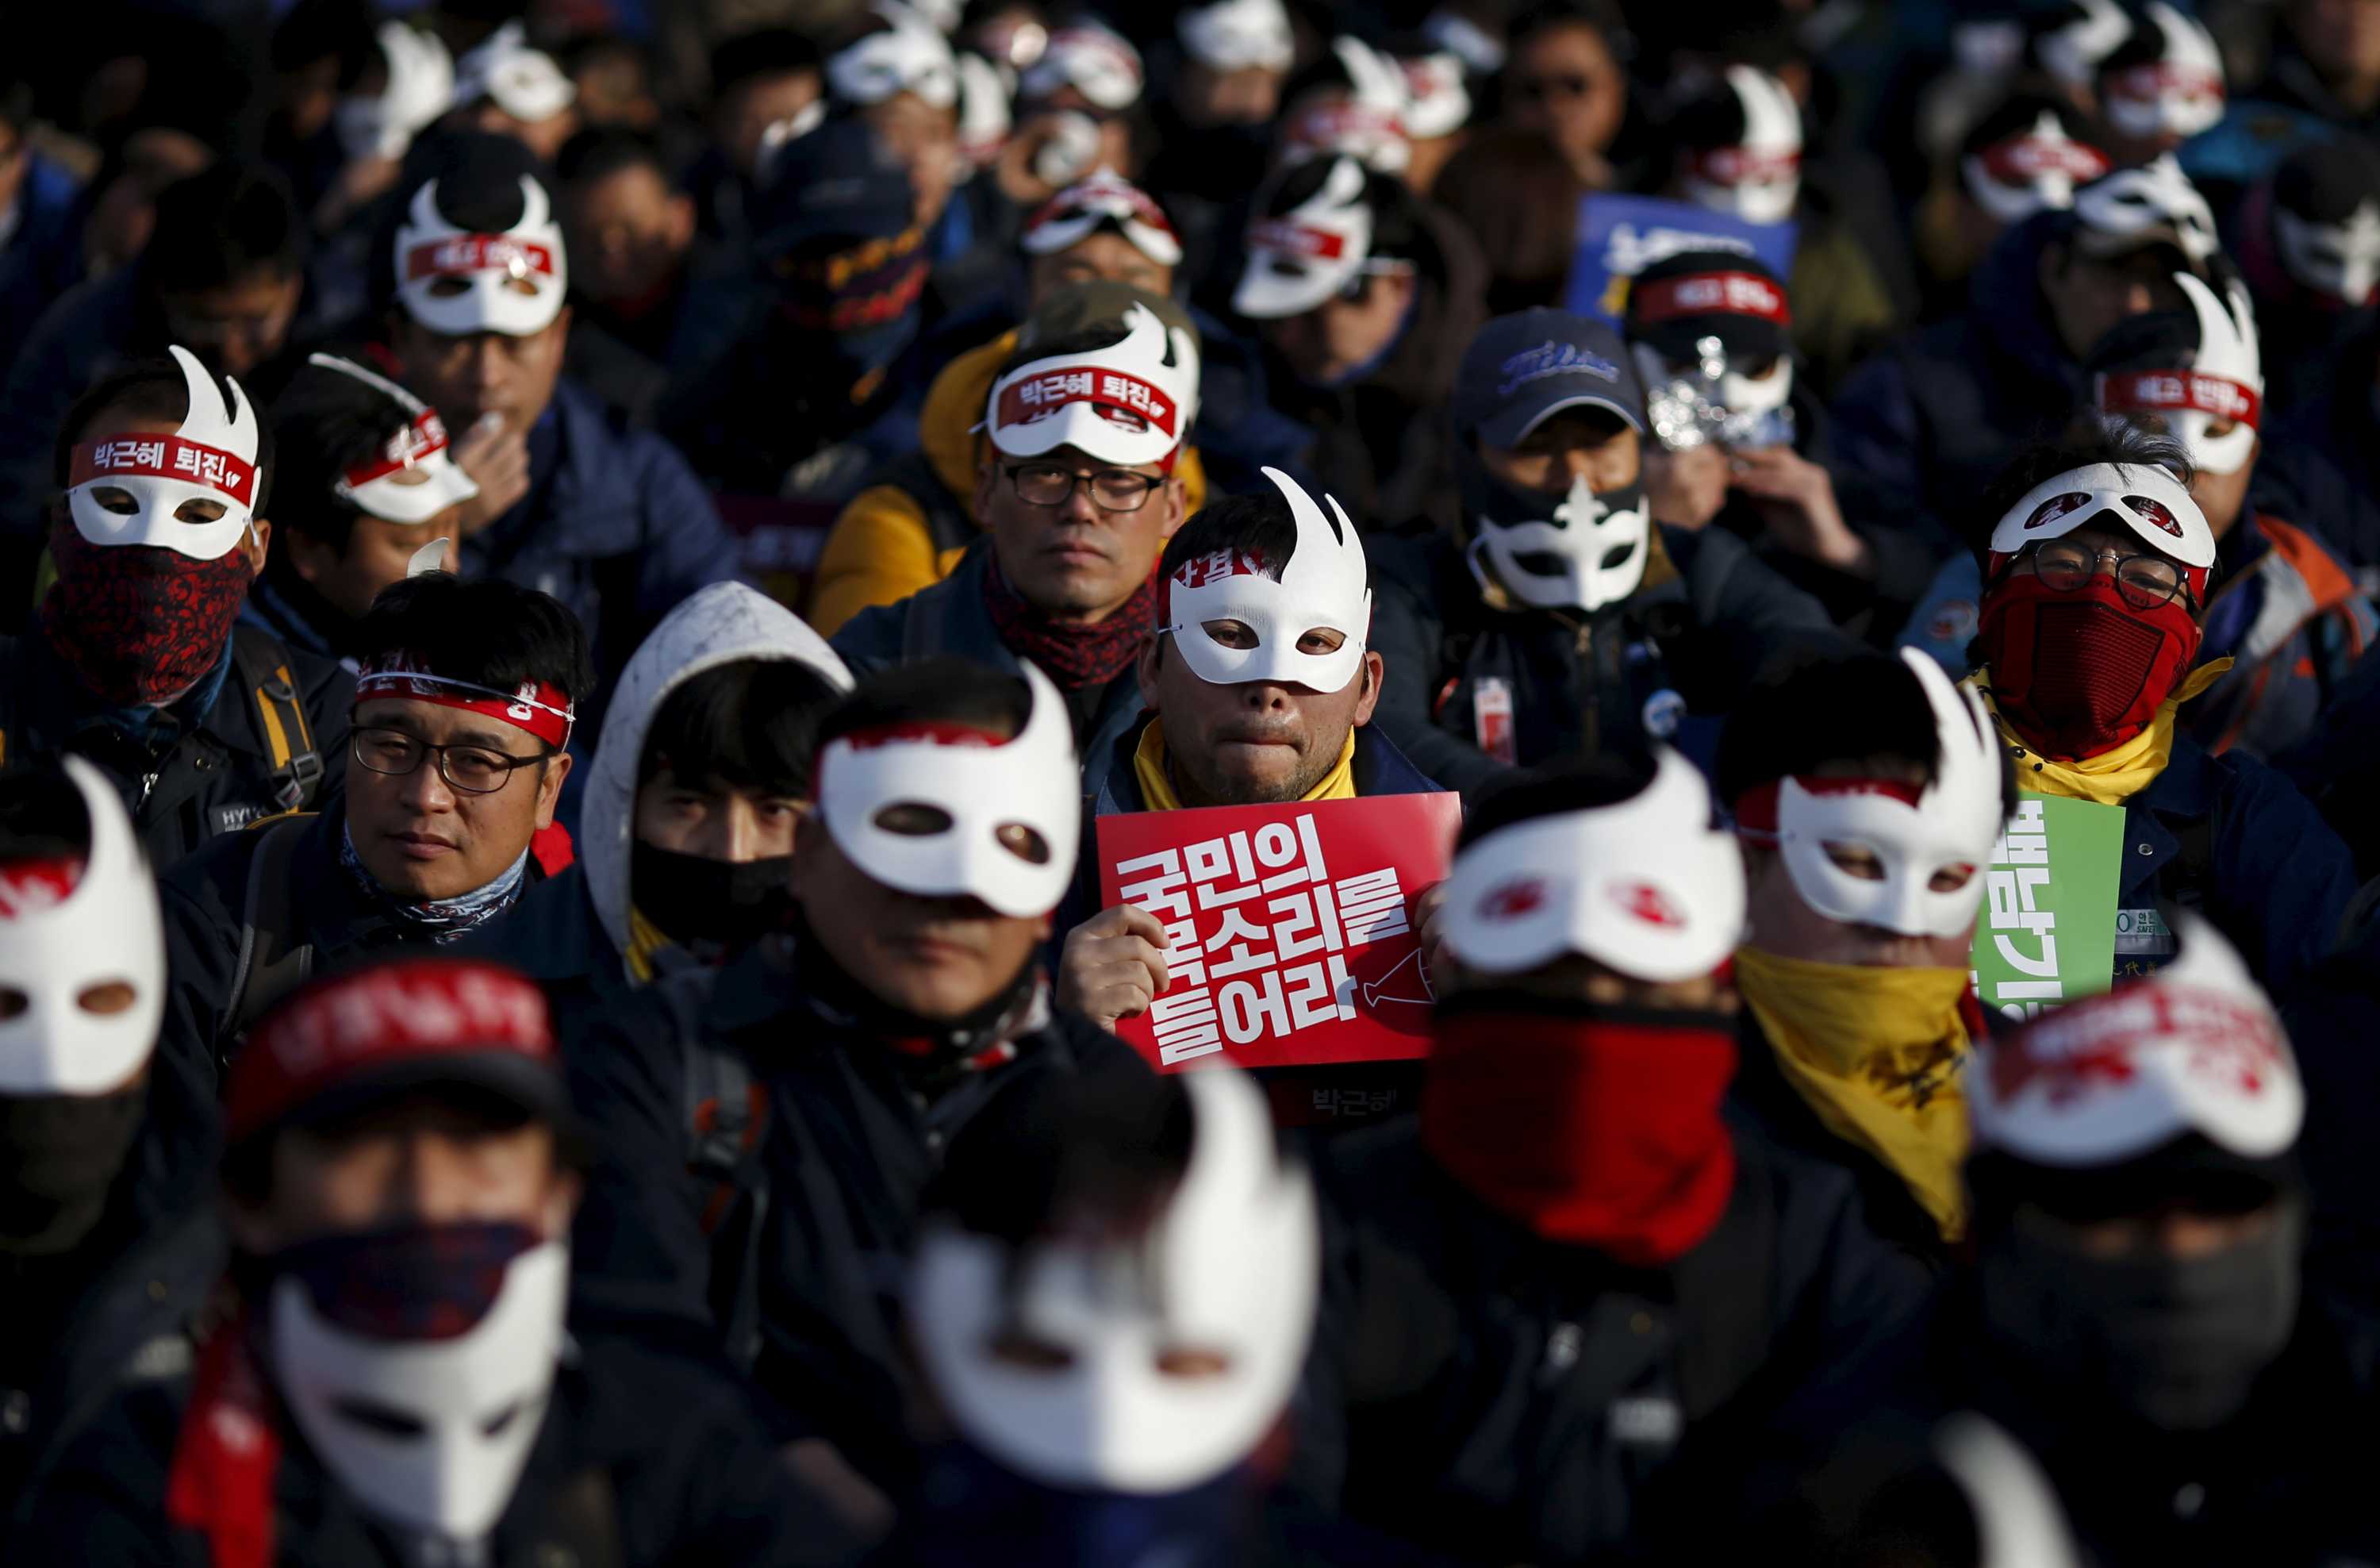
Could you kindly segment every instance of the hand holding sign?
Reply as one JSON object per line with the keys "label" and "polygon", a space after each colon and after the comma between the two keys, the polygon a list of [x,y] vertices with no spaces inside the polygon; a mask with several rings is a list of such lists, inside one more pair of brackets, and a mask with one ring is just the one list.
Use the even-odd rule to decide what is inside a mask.
{"label": "hand holding sign", "polygon": [[1120,1020],[1144,1015],[1151,1001],[1168,989],[1165,928],[1148,911],[1130,905],[1119,905],[1103,910],[1067,934],[1059,965],[1058,995],[1060,1005],[1081,1013],[1104,1028],[1113,1029]]}

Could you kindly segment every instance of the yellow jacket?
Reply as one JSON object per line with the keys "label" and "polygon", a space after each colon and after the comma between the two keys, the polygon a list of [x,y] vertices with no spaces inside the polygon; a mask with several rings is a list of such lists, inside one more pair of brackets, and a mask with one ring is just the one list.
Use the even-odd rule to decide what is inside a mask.
{"label": "yellow jacket", "polygon": [[[812,587],[807,618],[821,635],[830,637],[859,612],[873,605],[894,603],[944,578],[954,566],[974,536],[973,502],[978,466],[978,426],[999,368],[1015,349],[1018,333],[1014,328],[952,360],[929,385],[919,424],[922,466],[948,492],[947,501],[970,520],[964,539],[936,539],[925,502],[904,483],[878,483],[856,495],[842,510],[823,547]],[[1195,514],[1204,504],[1207,488],[1196,447],[1184,446],[1174,472],[1184,483],[1186,508]],[[921,472],[909,482],[928,482]]]}

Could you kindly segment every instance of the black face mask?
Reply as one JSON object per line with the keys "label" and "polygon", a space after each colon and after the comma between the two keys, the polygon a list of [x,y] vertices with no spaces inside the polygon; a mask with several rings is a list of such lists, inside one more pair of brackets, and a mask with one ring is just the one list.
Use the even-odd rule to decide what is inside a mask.
{"label": "black face mask", "polygon": [[772,931],[788,929],[795,906],[790,888],[790,855],[734,863],[662,849],[638,841],[632,845],[629,882],[636,909],[674,942],[684,944],[706,942],[732,950],[744,947]]}
{"label": "black face mask", "polygon": [[2057,1389],[2096,1389],[2143,1423],[2169,1433],[2219,1427],[2244,1408],[2257,1378],[2280,1355],[2294,1330],[2298,1311],[2302,1210],[2296,1199],[2283,1199],[2272,1224],[2261,1234],[2204,1256],[2183,1259],[2155,1249],[2109,1258],[2082,1252],[2063,1238],[2051,1222],[2022,1209],[2002,1231],[1985,1241],[1977,1261],[1986,1330]]}
{"label": "black face mask", "polygon": [[140,1129],[146,1105],[146,1080],[130,1088],[102,1096],[0,1096],[0,1250],[30,1255],[70,1251],[96,1226]]}

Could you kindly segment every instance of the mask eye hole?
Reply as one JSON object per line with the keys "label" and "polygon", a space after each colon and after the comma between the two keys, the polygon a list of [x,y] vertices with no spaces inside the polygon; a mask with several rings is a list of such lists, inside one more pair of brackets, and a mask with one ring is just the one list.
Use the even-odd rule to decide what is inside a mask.
{"label": "mask eye hole", "polygon": [[96,487],[87,493],[103,509],[112,514],[122,516],[136,516],[140,510],[139,504],[129,492],[115,486]]}
{"label": "mask eye hole", "polygon": [[938,807],[917,802],[904,802],[886,806],[876,812],[870,821],[880,831],[903,836],[924,837],[950,831],[954,820],[949,812]]}
{"label": "mask eye hole", "polygon": [[125,1012],[132,1006],[137,999],[137,991],[128,981],[108,979],[85,988],[76,996],[77,1004],[84,1012],[97,1015],[111,1015]]}
{"label": "mask eye hole", "polygon": [[1233,619],[1219,619],[1201,623],[1202,629],[1209,638],[1223,648],[1236,650],[1256,649],[1259,644],[1260,639],[1255,630],[1243,622]]}
{"label": "mask eye hole", "polygon": [[1071,1350],[1018,1328],[1011,1327],[1001,1331],[989,1339],[986,1348],[993,1358],[1022,1369],[1039,1372],[1054,1372],[1065,1370],[1074,1365],[1075,1357]]}
{"label": "mask eye hole", "polygon": [[1637,546],[1633,542],[1612,547],[1605,553],[1598,565],[1601,571],[1611,571],[1625,565],[1634,553]]}
{"label": "mask eye hole", "polygon": [[1871,849],[1856,844],[1827,843],[1822,846],[1833,865],[1845,874],[1858,880],[1875,881],[1887,880],[1882,859]]}
{"label": "mask eye hole", "polygon": [[525,1402],[516,1401],[481,1422],[480,1429],[483,1436],[490,1439],[497,1438],[517,1418],[524,1407]]}
{"label": "mask eye hole", "polygon": [[1002,847],[1025,861],[1037,866],[1047,864],[1050,857],[1050,847],[1044,836],[1030,826],[1020,823],[1007,823],[998,828],[994,835]]}
{"label": "mask eye hole", "polygon": [[1182,1380],[1201,1380],[1226,1376],[1232,1368],[1233,1359],[1228,1353],[1208,1347],[1190,1345],[1171,1345],[1159,1350],[1153,1358],[1156,1369],[1163,1377]]}
{"label": "mask eye hole", "polygon": [[387,1405],[362,1399],[347,1398],[336,1401],[332,1408],[340,1418],[386,1440],[409,1441],[420,1440],[426,1433],[426,1426],[419,1418]]}
{"label": "mask eye hole", "polygon": [[1772,356],[1749,363],[1741,368],[1738,373],[1747,380],[1757,382],[1767,382],[1778,374],[1784,362],[1780,356]]}
{"label": "mask eye hole", "polygon": [[221,503],[195,498],[181,504],[175,512],[176,520],[188,524],[208,524],[221,519],[226,509]]}
{"label": "mask eye hole", "polygon": [[1939,868],[1928,881],[1929,891],[1939,893],[1954,893],[1968,885],[1975,874],[1977,869],[1973,863],[1956,863]]}
{"label": "mask eye hole", "polygon": [[473,285],[467,279],[450,276],[434,280],[425,291],[430,297],[439,298],[449,298],[460,297],[470,292]]}
{"label": "mask eye hole", "polygon": [[25,991],[12,988],[0,988],[0,1020],[11,1019],[22,1015],[30,1009],[30,999]]}
{"label": "mask eye hole", "polygon": [[1301,638],[1298,644],[1299,651],[1309,654],[1325,655],[1337,652],[1345,643],[1345,634],[1334,628],[1318,626],[1306,631]]}

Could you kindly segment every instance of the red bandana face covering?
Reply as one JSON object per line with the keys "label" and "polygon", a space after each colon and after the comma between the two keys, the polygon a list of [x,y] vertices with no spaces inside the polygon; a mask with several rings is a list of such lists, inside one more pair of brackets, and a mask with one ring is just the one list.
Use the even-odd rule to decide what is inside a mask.
{"label": "red bandana face covering", "polygon": [[1463,1008],[1439,1015],[1419,1112],[1424,1148],[1458,1184],[1548,1240],[1593,1247],[1633,1268],[1663,1266],[1690,1250],[1716,1226],[1731,1195],[1736,1159],[1718,1109],[1738,1061],[1731,1026],[1720,1015],[1627,1010],[1561,1015],[1512,1008]]}
{"label": "red bandana face covering", "polygon": [[42,626],[50,643],[94,696],[112,706],[164,705],[195,686],[221,659],[251,581],[250,558],[237,547],[212,561],[198,561],[164,547],[92,545],[69,525],[51,533],[57,579],[42,607]]}
{"label": "red bandana face covering", "polygon": [[2130,740],[2145,729],[2192,663],[2202,635],[2180,594],[2149,612],[2127,606],[2114,582],[2099,576],[2073,593],[2052,590],[2034,575],[2010,576],[1985,597],[1978,631],[1991,675],[1993,701],[2018,734],[2047,758],[2067,762],[2095,755]]}

